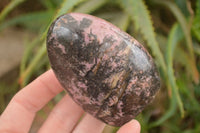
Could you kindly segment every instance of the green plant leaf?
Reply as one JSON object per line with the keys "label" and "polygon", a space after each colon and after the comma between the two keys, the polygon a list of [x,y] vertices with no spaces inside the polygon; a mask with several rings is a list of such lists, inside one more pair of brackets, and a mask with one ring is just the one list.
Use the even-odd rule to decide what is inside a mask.
{"label": "green plant leaf", "polygon": [[28,63],[29,57],[31,57],[32,51],[36,46],[37,45],[41,43],[41,41],[39,37],[36,37],[32,42],[28,43],[27,44],[25,48],[25,49],[20,65],[20,74],[21,76],[23,71],[24,72],[26,67]]}
{"label": "green plant leaf", "polygon": [[7,14],[17,6],[26,0],[13,0],[1,11],[0,16],[0,23],[3,21]]}
{"label": "green plant leaf", "polygon": [[50,10],[54,10],[55,7],[52,1],[53,0],[39,0],[39,1],[46,9]]}
{"label": "green plant leaf", "polygon": [[197,0],[196,3],[196,15],[200,15],[200,0]]}
{"label": "green plant leaf", "polygon": [[90,0],[82,4],[74,10],[73,11],[75,12],[84,13],[88,14],[96,10],[102,6],[107,2],[109,1],[106,0]]}
{"label": "green plant leaf", "polygon": [[[177,105],[176,102],[175,94],[173,93],[170,100],[170,104],[169,108],[159,119],[154,122],[150,123],[150,125],[148,127],[149,129],[160,125],[175,114]],[[170,87],[169,89],[171,89]]]}
{"label": "green plant leaf", "polygon": [[46,49],[45,40],[44,42],[41,46],[38,52],[34,58],[33,57],[32,61],[24,71],[25,72],[21,72],[21,75],[19,79],[19,82],[22,88],[23,87],[27,84],[28,81],[26,80],[29,79],[30,76],[35,69],[37,65],[38,65],[40,61],[44,56],[46,53]]}
{"label": "green plant leaf", "polygon": [[43,40],[46,36],[49,28],[52,22],[58,17],[62,15],[68,13],[66,12],[70,12],[70,10],[71,10],[77,5],[84,1],[87,1],[85,0],[63,0],[63,1],[60,8],[57,10],[55,15],[54,15],[46,28],[46,29],[43,34],[42,36]]}
{"label": "green plant leaf", "polygon": [[122,12],[118,11],[119,12],[113,11],[111,12],[105,12],[94,14],[98,17],[104,19],[108,21],[116,17],[122,15],[120,14],[124,14]]}
{"label": "green plant leaf", "polygon": [[55,19],[59,16],[68,12],[78,4],[83,1],[85,0],[64,0],[60,7],[51,21],[48,25],[46,29],[42,35],[41,40],[43,40],[43,42],[39,49],[39,50],[32,60],[32,61],[23,72],[22,71],[19,79],[19,81],[22,87],[26,85],[26,83],[27,83],[29,82],[25,79],[27,78],[28,79],[36,67],[36,66],[42,59],[46,54],[46,45],[45,41],[44,41],[47,35],[48,29],[54,19]]}
{"label": "green plant leaf", "polygon": [[6,21],[0,25],[0,31],[7,27],[12,26],[18,24],[24,25],[25,26],[31,29],[41,28],[42,26],[48,22],[51,17],[53,13],[53,11],[49,10],[47,11],[42,11],[29,13],[22,15],[16,17],[12,19]]}
{"label": "green plant leaf", "polygon": [[197,0],[196,3],[196,12],[192,27],[192,31],[194,35],[198,40],[200,43],[200,0]]}
{"label": "green plant leaf", "polygon": [[190,14],[187,7],[187,0],[174,0],[176,4],[180,9],[183,14],[187,17],[191,16],[190,15]]}
{"label": "green plant leaf", "polygon": [[168,119],[175,113],[177,105],[175,104],[178,104],[180,112],[181,112],[181,116],[185,115],[184,114],[183,104],[180,97],[178,89],[175,78],[173,70],[173,57],[175,49],[178,43],[182,38],[183,40],[183,36],[181,28],[176,23],[171,30],[169,36],[167,44],[166,54],[167,68],[168,82],[167,80],[168,89],[172,94],[170,101],[170,106],[166,113],[158,120],[150,124],[149,128],[151,128],[157,126],[161,124]]}
{"label": "green plant leaf", "polygon": [[180,112],[182,117],[184,117],[184,110],[182,100],[181,100],[177,84],[176,85],[176,80],[174,75],[173,66],[173,59],[175,47],[176,47],[178,43],[183,37],[181,30],[181,28],[176,25],[172,28],[172,30],[169,35],[169,39],[167,45],[167,70],[168,70],[167,72],[170,85],[172,89],[172,93],[174,93],[176,98],[177,103],[179,107]]}
{"label": "green plant leaf", "polygon": [[56,18],[61,15],[65,14],[75,7],[75,6],[84,1],[87,1],[85,0],[64,0],[62,4],[61,5],[61,6],[58,10],[58,11],[55,16],[55,18]]}
{"label": "green plant leaf", "polygon": [[151,49],[153,53],[153,54],[161,67],[162,70],[166,77],[166,65],[163,56],[161,52],[158,44],[156,40],[154,30],[151,19],[149,11],[146,6],[143,0],[120,0],[120,4],[124,10],[124,11],[128,13],[133,21],[134,21],[135,26],[137,30],[140,30],[144,37],[147,42],[148,45]]}
{"label": "green plant leaf", "polygon": [[96,16],[106,20],[117,26],[119,28],[124,31],[126,31],[129,25],[130,20],[130,16],[127,14],[123,12],[119,11],[118,12],[114,11],[115,12],[108,12],[96,14]]}
{"label": "green plant leaf", "polygon": [[114,21],[110,21],[122,30],[125,31],[126,31],[129,25],[130,19],[129,15],[124,13],[119,14],[121,15],[115,17],[113,20]]}
{"label": "green plant leaf", "polygon": [[187,83],[184,79],[185,75],[184,77],[185,73],[182,74],[180,79],[177,79],[177,84],[181,90],[180,91],[187,96],[187,100],[183,99],[184,100],[187,102],[188,101],[191,107],[190,108],[191,110],[195,110],[199,112],[200,110],[200,105],[197,99],[195,98],[194,93],[194,89],[192,88],[188,88]]}
{"label": "green plant leaf", "polygon": [[193,46],[194,48],[194,52],[200,56],[200,44],[196,42],[195,41]]}
{"label": "green plant leaf", "polygon": [[193,78],[193,79],[197,85],[199,82],[199,73],[196,67],[196,61],[195,59],[193,47],[192,40],[190,32],[191,29],[190,28],[189,30],[190,26],[188,26],[186,18],[184,16],[178,7],[173,3],[167,0],[163,1],[159,0],[153,0],[154,3],[155,1],[155,3],[163,5],[170,9],[171,11],[177,19],[178,23],[179,22],[185,36],[187,46],[191,60],[191,66],[192,64],[191,74]]}

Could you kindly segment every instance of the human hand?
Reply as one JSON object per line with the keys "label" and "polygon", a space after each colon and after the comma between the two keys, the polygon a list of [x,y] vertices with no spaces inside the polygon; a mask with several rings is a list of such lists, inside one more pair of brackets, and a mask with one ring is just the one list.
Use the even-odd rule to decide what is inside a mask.
{"label": "human hand", "polygon": [[[20,91],[14,96],[5,110],[0,117],[0,133],[27,133],[30,129],[32,123],[37,112],[54,97],[59,93],[63,91],[63,89],[57,80],[52,70],[49,70],[34,81],[28,85]],[[70,132],[77,133],[101,133],[105,125],[104,123],[91,116],[88,114],[85,115],[82,120],[78,123],[79,119],[83,115],[84,111],[67,95],[62,98],[62,99],[54,108],[50,114],[47,119],[41,127],[38,132],[41,133],[60,133],[64,132],[66,133]],[[118,133],[140,133],[140,125],[137,120],[132,120],[126,124],[121,127],[118,131]]]}

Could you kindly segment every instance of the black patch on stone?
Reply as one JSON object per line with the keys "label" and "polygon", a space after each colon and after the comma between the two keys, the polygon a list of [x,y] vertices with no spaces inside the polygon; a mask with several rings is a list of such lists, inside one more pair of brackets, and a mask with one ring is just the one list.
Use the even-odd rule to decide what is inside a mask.
{"label": "black patch on stone", "polygon": [[82,29],[82,30],[89,27],[92,23],[93,22],[89,19],[85,18],[84,17],[80,23],[80,29]]}

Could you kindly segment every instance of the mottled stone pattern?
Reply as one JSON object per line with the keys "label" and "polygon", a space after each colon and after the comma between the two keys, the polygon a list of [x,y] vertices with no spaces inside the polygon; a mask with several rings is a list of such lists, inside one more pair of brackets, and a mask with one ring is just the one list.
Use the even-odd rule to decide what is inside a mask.
{"label": "mottled stone pattern", "polygon": [[67,91],[76,103],[77,103],[86,111],[108,124],[116,126],[121,126],[135,117],[143,110],[145,106],[151,102],[160,86],[160,80],[158,72],[152,58],[141,44],[140,44],[133,38],[113,25],[101,19],[88,15],[76,13],[71,13],[59,17],[51,26],[48,33],[47,42],[47,46],[48,54],[52,68],[61,84]]}

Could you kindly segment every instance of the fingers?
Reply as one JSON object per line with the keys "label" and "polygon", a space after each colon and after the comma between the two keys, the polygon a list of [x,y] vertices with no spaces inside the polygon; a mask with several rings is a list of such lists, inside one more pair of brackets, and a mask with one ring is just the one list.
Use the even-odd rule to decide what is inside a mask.
{"label": "fingers", "polygon": [[48,71],[39,77],[23,89],[13,97],[13,101],[19,103],[26,108],[28,112],[34,113],[41,109],[44,105],[59,93],[62,91],[63,91],[63,89],[58,81],[55,76],[52,70],[50,70]]}
{"label": "fingers", "polygon": [[[52,70],[49,70],[19,92],[14,96],[9,104],[6,109],[0,117],[0,132],[24,133],[28,132],[30,128],[36,112],[42,108],[46,103],[63,90],[56,78]],[[44,133],[47,132],[70,132],[74,129],[74,133],[86,133],[90,132],[95,133],[101,133],[105,125],[104,123],[91,116],[88,113],[75,128],[74,127],[84,111],[77,105],[72,100],[69,96],[65,96],[56,106],[42,127],[41,126],[40,132]],[[123,126],[119,129],[118,133],[140,133],[140,124],[135,120],[133,120]]]}
{"label": "fingers", "polygon": [[120,128],[117,133],[140,133],[141,128],[139,122],[136,120],[131,120],[131,121],[127,123]]}
{"label": "fingers", "polygon": [[67,94],[55,107],[52,111],[47,119],[41,128],[40,127],[39,133],[67,133],[71,132],[74,127],[80,118],[83,112],[83,111]]}
{"label": "fingers", "polygon": [[74,130],[73,133],[102,133],[103,130],[105,126],[105,124],[99,120],[88,114],[87,113],[84,117]]}
{"label": "fingers", "polygon": [[36,112],[39,110],[50,100],[57,94],[61,92],[63,90],[62,88],[55,77],[55,76],[52,70],[49,70],[27,86],[20,91],[14,96],[9,104],[3,113],[0,118],[0,132],[17,132],[21,133],[28,132],[29,129],[34,118]]}

